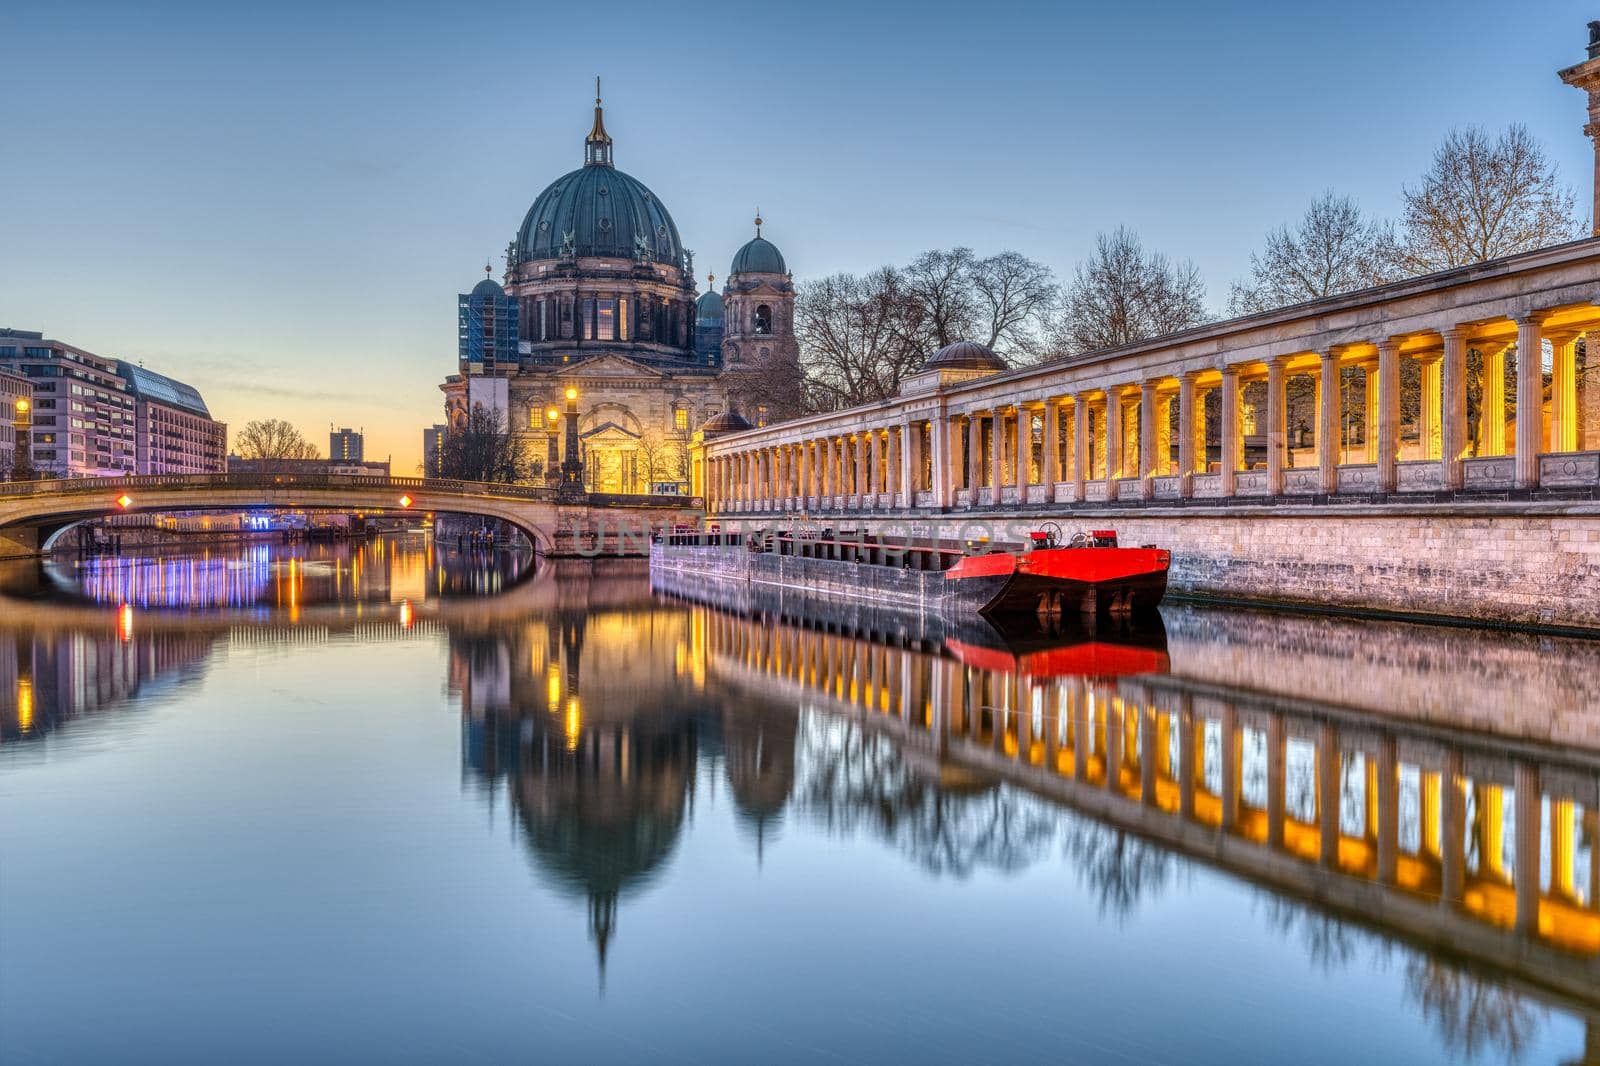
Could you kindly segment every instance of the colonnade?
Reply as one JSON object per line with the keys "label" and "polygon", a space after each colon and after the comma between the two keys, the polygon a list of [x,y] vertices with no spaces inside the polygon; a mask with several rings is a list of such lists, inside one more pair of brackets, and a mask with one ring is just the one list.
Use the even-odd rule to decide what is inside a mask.
{"label": "colonnade", "polygon": [[[1545,485],[1600,484],[1600,452],[1583,452],[1583,462],[1550,460],[1600,446],[1600,427],[1583,425],[1576,345],[1590,327],[1590,318],[1566,308],[1391,336],[1260,355],[1129,375],[1125,380],[1092,361],[987,385],[980,379],[864,408],[768,428],[707,445],[702,476],[709,507],[717,512],[977,508],[1107,501],[1531,489]],[[1291,386],[1312,415],[1289,426]]]}

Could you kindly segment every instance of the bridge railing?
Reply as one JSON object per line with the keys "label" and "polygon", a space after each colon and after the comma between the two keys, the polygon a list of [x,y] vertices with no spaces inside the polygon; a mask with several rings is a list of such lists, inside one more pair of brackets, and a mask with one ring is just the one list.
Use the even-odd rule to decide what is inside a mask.
{"label": "bridge railing", "polygon": [[320,473],[232,473],[218,474],[145,475],[110,478],[51,479],[0,483],[0,497],[78,496],[152,488],[171,489],[269,489],[296,488],[329,489],[384,489],[447,493],[457,495],[547,501],[556,499],[556,491],[553,487],[474,482],[451,479]]}

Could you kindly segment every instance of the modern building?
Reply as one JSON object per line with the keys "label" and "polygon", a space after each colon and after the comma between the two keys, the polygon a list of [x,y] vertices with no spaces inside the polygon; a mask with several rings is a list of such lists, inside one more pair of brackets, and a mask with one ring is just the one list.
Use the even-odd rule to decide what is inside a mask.
{"label": "modern building", "polygon": [[458,298],[459,344],[457,372],[443,382],[448,425],[463,425],[473,407],[493,410],[524,443],[526,454],[548,462],[550,443],[564,440],[567,396],[573,393],[586,488],[599,492],[630,493],[688,491],[688,438],[702,423],[734,406],[762,422],[796,413],[799,397],[798,347],[793,334],[794,286],[782,254],[759,233],[738,251],[722,291],[697,295],[692,259],[665,204],[643,183],[616,168],[598,94],[591,128],[584,142],[584,165],[556,179],[535,198],[507,252],[504,285],[487,278]]}
{"label": "modern building", "polygon": [[443,424],[435,424],[423,430],[423,477],[438,477],[442,475],[444,440],[448,427]]}
{"label": "modern building", "polygon": [[0,369],[0,480],[9,477],[15,465],[18,426],[29,426],[32,416],[33,389],[29,378]]}
{"label": "modern building", "polygon": [[43,336],[40,332],[0,328],[0,369],[27,377],[33,385],[32,464],[42,476],[59,478],[130,475],[136,472],[136,399],[118,371],[118,362]]}
{"label": "modern building", "polygon": [[118,372],[135,398],[135,450],[136,472],[141,475],[164,474],[221,473],[226,471],[227,425],[212,418],[202,396],[190,385],[123,360],[118,360]]}
{"label": "modern building", "polygon": [[349,428],[341,428],[335,431],[330,425],[329,444],[329,459],[346,462],[361,463],[364,458],[364,430],[353,430]]}
{"label": "modern building", "polygon": [[232,473],[300,474],[317,475],[333,474],[389,477],[391,468],[390,461],[351,461],[335,459],[293,459],[285,458],[263,459],[247,459],[231,454],[227,456],[227,472]]}

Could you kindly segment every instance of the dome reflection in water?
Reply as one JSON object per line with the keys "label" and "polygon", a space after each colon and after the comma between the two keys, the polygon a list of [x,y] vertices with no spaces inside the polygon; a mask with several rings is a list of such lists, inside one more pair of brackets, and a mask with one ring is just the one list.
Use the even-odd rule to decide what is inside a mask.
{"label": "dome reflection in water", "polygon": [[[23,869],[37,921],[59,920],[42,842],[85,825],[66,781],[206,735],[207,757],[248,779],[264,765],[333,800],[308,814],[286,803],[283,824],[328,837],[273,850],[283,878],[329,888],[383,869],[381,887],[338,909],[338,934],[299,935],[304,914],[262,897],[275,923],[235,930],[235,949],[266,970],[264,991],[232,996],[202,969],[165,969],[164,983],[236,1028],[287,1007],[294,982],[322,971],[369,1018],[412,987],[428,991],[429,1008],[388,1036],[360,1031],[369,1051],[399,1057],[420,1038],[498,1059],[521,1046],[534,1011],[545,1047],[589,1061],[637,1061],[642,1046],[712,1061],[841,1056],[962,1061],[1011,1055],[973,1017],[997,1009],[1022,1047],[1069,1059],[1090,1042],[1135,1060],[1595,1061],[1600,975],[1596,842],[1600,649],[1585,641],[1169,606],[1162,629],[1002,636],[976,628],[937,633],[889,618],[737,613],[652,594],[633,565],[551,563],[492,598],[444,595],[479,580],[449,558],[418,571],[402,546],[361,557],[361,593],[313,573],[299,587],[310,598],[240,624],[238,611],[116,610],[131,597],[37,590],[0,611],[0,787],[15,815],[0,830],[0,848]],[[83,1059],[18,973],[53,974],[47,936],[19,935],[11,918],[4,1021],[22,1049]],[[144,973],[139,937],[192,937],[196,903],[181,890],[138,911],[142,922],[72,960],[92,989]],[[298,660],[324,670],[431,668],[440,686],[406,716],[375,673],[371,707],[341,698],[316,713],[292,711],[328,687],[270,667]],[[210,868],[207,821],[176,806],[176,825],[121,825],[181,885]],[[687,1022],[722,1003],[762,1034],[737,1056],[717,1027]],[[314,747],[269,765],[272,718],[316,728]],[[286,690],[253,711],[217,702],[246,671]],[[342,1012],[299,1034],[323,1053],[355,1032]],[[371,971],[337,944],[385,943]],[[186,831],[192,852],[163,852],[158,837]],[[170,602],[163,579],[143,583],[150,605]],[[315,602],[327,580],[347,596]],[[274,963],[283,937],[300,949]]]}

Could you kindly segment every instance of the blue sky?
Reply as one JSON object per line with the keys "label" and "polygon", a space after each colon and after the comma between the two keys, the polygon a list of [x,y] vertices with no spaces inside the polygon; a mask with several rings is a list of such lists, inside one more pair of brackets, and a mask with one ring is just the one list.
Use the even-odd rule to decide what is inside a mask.
{"label": "blue sky", "polygon": [[648,183],[670,208],[701,273],[724,273],[758,203],[798,279],[904,261],[927,247],[1015,248],[1068,275],[1098,231],[1127,223],[1153,247],[1199,264],[1217,308],[1267,229],[1293,218],[1325,187],[1355,196],[1370,213],[1389,215],[1452,125],[1526,123],[1584,201],[1592,159],[1582,98],[1553,72],[1584,57],[1585,25],[1600,9],[1562,0],[1517,8],[1476,1],[1446,4],[938,3],[729,5],[13,3],[0,16],[9,62],[0,101],[0,324],[36,329],[103,354],[135,359],[198,385],[221,419],[289,416],[320,443],[328,421],[368,428],[369,450],[411,473],[420,457],[420,428],[439,417],[438,381],[455,367],[455,297],[495,264],[531,201],[549,181],[579,164],[595,74],[602,75],[617,165]]}

